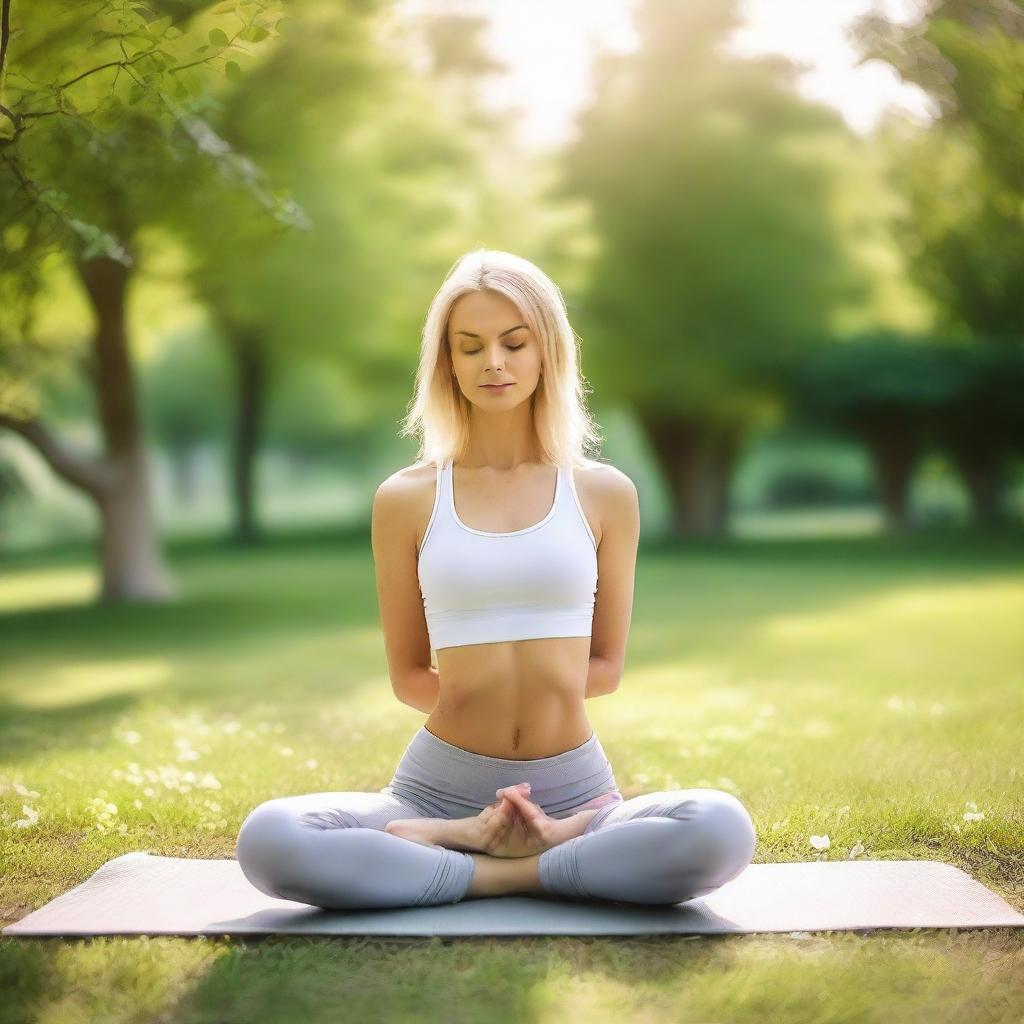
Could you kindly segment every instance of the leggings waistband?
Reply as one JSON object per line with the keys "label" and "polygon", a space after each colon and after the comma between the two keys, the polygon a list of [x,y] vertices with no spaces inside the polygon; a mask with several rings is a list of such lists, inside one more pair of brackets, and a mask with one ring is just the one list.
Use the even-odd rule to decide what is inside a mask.
{"label": "leggings waistband", "polygon": [[538,771],[567,764],[587,757],[599,744],[596,732],[592,732],[589,738],[577,747],[547,757],[535,759],[511,759],[488,756],[459,747],[444,740],[427,730],[425,726],[421,726],[411,742],[410,747],[433,748],[445,756],[476,765],[531,772]]}
{"label": "leggings waistband", "polygon": [[543,758],[518,760],[484,755],[453,745],[429,732],[424,725],[415,733],[405,751],[386,790],[432,815],[449,817],[474,815],[496,799],[496,789],[523,781],[531,782],[531,799],[553,816],[573,809],[601,795],[619,792],[612,769],[595,732],[580,746]]}

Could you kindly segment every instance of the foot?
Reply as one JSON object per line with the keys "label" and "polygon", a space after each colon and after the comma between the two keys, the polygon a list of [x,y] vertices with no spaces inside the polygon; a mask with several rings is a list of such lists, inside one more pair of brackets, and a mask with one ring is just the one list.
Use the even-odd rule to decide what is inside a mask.
{"label": "foot", "polygon": [[469,838],[463,825],[463,819],[445,819],[420,818],[416,819],[396,819],[386,825],[384,831],[423,845],[461,850],[476,850],[478,847],[465,845],[465,841]]}
{"label": "foot", "polygon": [[581,835],[601,806],[580,811],[564,819],[553,819],[529,798],[530,783],[522,782],[496,791],[499,798],[475,817],[459,819],[437,819],[431,818],[397,819],[385,825],[385,831],[424,845],[471,852],[479,852],[500,858],[518,858],[535,856],[554,846]]}

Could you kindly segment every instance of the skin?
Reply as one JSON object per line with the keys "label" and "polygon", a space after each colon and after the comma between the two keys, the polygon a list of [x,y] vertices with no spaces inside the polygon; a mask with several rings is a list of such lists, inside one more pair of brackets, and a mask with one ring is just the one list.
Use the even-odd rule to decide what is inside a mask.
{"label": "skin", "polygon": [[[379,605],[392,685],[398,698],[428,713],[426,729],[451,744],[489,756],[516,759],[544,758],[583,744],[593,732],[584,709],[585,698],[614,692],[622,675],[631,614],[639,530],[639,501],[633,481],[612,465],[595,463],[573,473],[577,494],[597,546],[599,584],[591,636],[520,640],[439,649],[433,666],[417,573],[417,557],[434,504],[436,471],[433,465],[402,469],[380,484],[373,502],[372,532]],[[498,293],[484,291],[465,294],[452,307],[442,359],[469,406],[471,431],[467,453],[453,466],[456,515],[470,528],[509,533],[540,522],[550,509],[554,491],[555,468],[543,462],[533,421],[533,395],[544,383],[544,356],[541,343],[513,302]],[[539,891],[535,864],[543,850],[582,833],[597,809],[582,811],[563,819],[551,819],[520,787],[508,787],[474,819],[404,819],[392,822],[387,830],[418,842],[471,851],[477,866],[470,895]],[[480,385],[509,381],[513,386],[492,394]]]}

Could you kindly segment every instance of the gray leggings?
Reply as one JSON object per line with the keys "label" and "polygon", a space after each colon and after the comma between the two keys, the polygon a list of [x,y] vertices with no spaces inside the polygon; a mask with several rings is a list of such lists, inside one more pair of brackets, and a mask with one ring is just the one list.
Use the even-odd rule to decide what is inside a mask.
{"label": "gray leggings", "polygon": [[562,898],[670,904],[706,895],[741,873],[752,860],[756,839],[753,821],[740,800],[725,791],[704,788],[655,792],[624,800],[596,733],[580,746],[546,758],[523,760],[489,757],[452,745],[421,727],[409,742],[390,783],[378,792],[327,792],[274,798],[258,805],[244,821],[237,839],[237,860],[248,881],[267,895],[327,908],[347,909],[419,906],[452,903],[465,899],[476,864],[468,852],[428,846],[383,830],[392,819],[426,817],[451,819],[475,816],[497,799],[496,789],[523,781],[531,782],[530,798],[553,818],[565,818],[586,807],[601,807],[582,835],[545,850],[539,858],[539,880],[544,892]]}

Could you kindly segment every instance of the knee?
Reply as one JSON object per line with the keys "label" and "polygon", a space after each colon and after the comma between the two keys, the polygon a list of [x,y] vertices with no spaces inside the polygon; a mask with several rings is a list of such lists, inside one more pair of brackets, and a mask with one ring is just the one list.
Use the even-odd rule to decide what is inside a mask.
{"label": "knee", "polygon": [[677,805],[679,813],[671,816],[688,820],[689,827],[678,831],[680,847],[676,861],[677,867],[682,869],[679,881],[687,891],[679,900],[707,895],[740,874],[751,862],[756,844],[756,832],[751,816],[738,798],[728,792],[714,789],[688,790]]}
{"label": "knee", "polygon": [[290,882],[286,875],[296,859],[298,843],[301,837],[297,836],[298,825],[295,815],[283,798],[275,798],[260,804],[251,811],[242,824],[236,842],[236,856],[241,870],[250,883],[267,895],[277,898],[292,898],[283,894]]}
{"label": "knee", "polygon": [[712,789],[704,798],[707,808],[704,826],[708,844],[713,847],[720,877],[719,886],[739,875],[751,862],[756,846],[756,830],[751,816],[741,801],[731,793]]}

